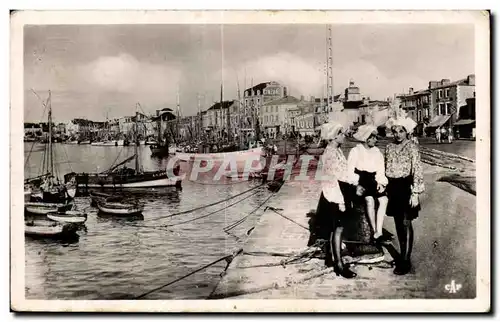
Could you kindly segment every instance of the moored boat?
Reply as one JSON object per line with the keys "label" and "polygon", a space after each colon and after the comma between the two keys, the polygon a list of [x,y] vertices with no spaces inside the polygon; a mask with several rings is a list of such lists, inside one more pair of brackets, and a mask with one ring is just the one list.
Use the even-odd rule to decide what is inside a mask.
{"label": "moored boat", "polygon": [[52,212],[47,214],[47,217],[52,220],[55,221],[63,223],[67,223],[80,224],[84,223],[87,219],[87,214],[79,211],[73,211],[69,210],[71,211],[61,212]]}
{"label": "moored boat", "polygon": [[66,237],[75,236],[79,226],[71,223],[63,223],[55,221],[49,220],[32,220],[25,222],[25,235],[34,237],[55,238],[62,238]]}
{"label": "moored boat", "polygon": [[145,207],[141,204],[135,203],[111,202],[107,202],[107,201],[100,204],[99,202],[97,206],[100,212],[108,215],[125,216],[129,216],[141,214]]}
{"label": "moored boat", "polygon": [[28,214],[37,215],[42,215],[44,216],[52,212],[63,212],[72,209],[73,205],[73,204],[70,203],[66,204],[50,203],[38,202],[25,202],[25,210]]}

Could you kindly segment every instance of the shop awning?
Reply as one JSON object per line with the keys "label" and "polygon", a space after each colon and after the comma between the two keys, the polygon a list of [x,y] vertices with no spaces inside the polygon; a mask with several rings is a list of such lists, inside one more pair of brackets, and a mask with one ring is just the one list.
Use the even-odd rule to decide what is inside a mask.
{"label": "shop awning", "polygon": [[428,127],[439,127],[441,126],[448,121],[451,116],[452,115],[438,115],[440,116],[435,116],[432,120],[427,126]]}
{"label": "shop awning", "polygon": [[475,120],[469,119],[460,119],[462,120],[458,120],[454,125],[456,126],[467,125],[471,124],[475,122]]}

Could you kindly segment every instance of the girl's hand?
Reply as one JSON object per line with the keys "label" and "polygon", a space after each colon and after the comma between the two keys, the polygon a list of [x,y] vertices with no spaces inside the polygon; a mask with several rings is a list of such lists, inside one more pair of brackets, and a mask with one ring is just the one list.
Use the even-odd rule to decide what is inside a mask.
{"label": "girl's hand", "polygon": [[381,193],[385,190],[385,186],[381,184],[378,184],[377,186],[377,190],[380,194]]}
{"label": "girl's hand", "polygon": [[339,209],[341,212],[345,212],[346,210],[345,203],[340,203],[339,205]]}
{"label": "girl's hand", "polygon": [[363,196],[364,192],[365,194],[365,190],[362,186],[358,185],[356,187],[356,195],[359,196]]}
{"label": "girl's hand", "polygon": [[415,206],[416,208],[419,204],[419,199],[418,194],[412,194],[410,200],[410,206],[414,208]]}

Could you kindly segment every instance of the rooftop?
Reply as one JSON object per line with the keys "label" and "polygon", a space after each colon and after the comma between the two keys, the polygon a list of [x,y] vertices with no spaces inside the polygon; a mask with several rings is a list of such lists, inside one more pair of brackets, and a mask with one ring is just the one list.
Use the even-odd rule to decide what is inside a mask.
{"label": "rooftop", "polygon": [[264,105],[277,105],[292,104],[296,104],[300,102],[300,100],[292,96],[285,96],[285,97],[270,101],[265,103]]}

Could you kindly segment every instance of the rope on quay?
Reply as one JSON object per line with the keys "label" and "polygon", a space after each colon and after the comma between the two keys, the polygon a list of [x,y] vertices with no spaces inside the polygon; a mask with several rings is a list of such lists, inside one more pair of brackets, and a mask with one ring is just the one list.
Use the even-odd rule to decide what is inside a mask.
{"label": "rope on quay", "polygon": [[271,284],[265,285],[261,287],[250,288],[245,290],[240,290],[232,291],[220,294],[211,294],[207,299],[221,299],[238,296],[262,292],[268,290],[276,289],[285,288],[302,283],[307,281],[327,274],[332,272],[334,268],[328,267],[330,268],[325,268],[319,271],[305,276],[299,279],[295,280],[289,280],[282,282],[275,282]]}
{"label": "rope on quay", "polygon": [[235,255],[236,254],[230,254],[232,255],[227,255],[214,261],[195,270],[183,276],[165,284],[161,286],[144,293],[138,296],[133,298],[134,299],[141,299],[148,295],[171,285],[188,277],[209,267],[222,261],[226,261],[226,262],[230,263]]}
{"label": "rope on quay", "polygon": [[272,207],[269,206],[264,209],[267,210],[267,209],[271,210],[275,213],[288,220],[303,228],[307,230],[309,230],[309,228],[299,223],[298,223],[292,219],[278,212],[278,209],[273,207]]}
{"label": "rope on quay", "polygon": [[[224,232],[236,237],[235,235],[229,233],[229,231],[233,229],[241,224],[246,221],[246,219],[256,212],[256,211],[271,199],[277,192],[275,192],[270,195],[262,202],[248,214],[244,216],[244,217],[229,225],[224,228],[223,229]],[[280,184],[280,188],[283,186],[284,182],[283,180]],[[267,208],[267,206],[265,210],[264,208],[264,212]]]}

